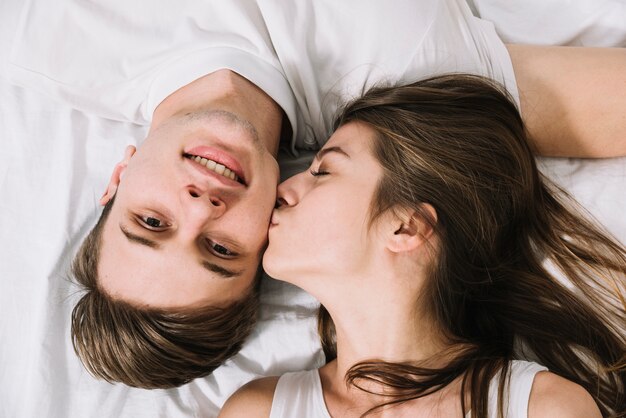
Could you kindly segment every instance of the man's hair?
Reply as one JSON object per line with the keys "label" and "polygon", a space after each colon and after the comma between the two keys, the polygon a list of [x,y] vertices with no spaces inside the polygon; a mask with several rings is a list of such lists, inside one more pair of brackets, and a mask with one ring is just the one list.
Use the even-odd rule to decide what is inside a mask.
{"label": "man's hair", "polygon": [[113,198],[105,207],[96,225],[84,240],[72,264],[72,272],[76,281],[86,291],[72,311],[71,326],[72,342],[75,351],[89,372],[95,376],[111,382],[121,382],[130,386],[150,389],[175,387],[209,374],[226,360],[238,352],[255,325],[259,303],[258,288],[260,268],[251,290],[240,300],[224,308],[213,307],[164,309],[144,308],[110,296],[98,284],[98,263],[103,229],[114,202]]}

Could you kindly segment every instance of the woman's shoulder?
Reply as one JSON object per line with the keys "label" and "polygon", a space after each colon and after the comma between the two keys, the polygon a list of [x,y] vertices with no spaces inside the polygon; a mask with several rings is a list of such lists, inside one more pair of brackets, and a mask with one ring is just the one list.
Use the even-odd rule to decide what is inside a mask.
{"label": "woman's shoulder", "polygon": [[594,400],[587,390],[575,383],[548,371],[541,371],[536,374],[533,382],[528,407],[528,418],[546,418],[555,416],[567,418],[592,418],[596,417],[601,418],[601,413]]}
{"label": "woman's shoulder", "polygon": [[270,416],[274,393],[280,376],[271,376],[252,381],[243,386],[234,393],[226,402],[222,408],[219,415],[220,418],[238,418],[243,416],[253,418],[266,418]]}

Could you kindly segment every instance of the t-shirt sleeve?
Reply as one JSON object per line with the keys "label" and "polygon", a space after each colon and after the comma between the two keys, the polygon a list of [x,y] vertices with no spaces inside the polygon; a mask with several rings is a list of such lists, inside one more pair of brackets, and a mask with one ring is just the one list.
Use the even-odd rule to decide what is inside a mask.
{"label": "t-shirt sleeve", "polygon": [[322,146],[330,134],[338,109],[348,101],[359,96],[372,86],[406,84],[432,75],[456,72],[464,72],[486,76],[502,83],[517,101],[517,90],[511,61],[507,51],[491,24],[474,17],[465,0],[403,0],[391,2],[364,2],[360,0],[305,0],[285,3],[281,0],[259,0],[259,6],[265,20],[272,42],[297,101],[299,134],[292,148],[313,149]]}
{"label": "t-shirt sleeve", "polygon": [[295,123],[295,101],[275,54],[261,15],[255,3],[243,0],[215,1],[195,1],[109,0],[103,3],[79,0],[61,0],[53,2],[26,2],[14,40],[6,71],[9,81],[39,90],[78,109],[112,119],[148,124],[154,110],[163,99],[181,87],[218,69],[231,69],[248,79],[269,94],[285,111],[290,120]]}

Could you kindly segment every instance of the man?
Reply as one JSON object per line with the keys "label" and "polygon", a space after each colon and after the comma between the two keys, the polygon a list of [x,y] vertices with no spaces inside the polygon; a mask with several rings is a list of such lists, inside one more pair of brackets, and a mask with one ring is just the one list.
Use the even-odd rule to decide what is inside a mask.
{"label": "man", "polygon": [[249,81],[229,70],[218,70],[189,84],[166,98],[155,111],[149,134],[139,149],[129,146],[122,161],[116,166],[101,202],[105,207],[101,219],[86,239],[74,261],[74,276],[88,291],[73,311],[74,344],[81,358],[96,375],[140,387],[164,387],[177,385],[213,369],[237,352],[254,324],[258,302],[256,286],[279,174],[276,159],[281,128],[282,112],[276,103]]}
{"label": "man", "polygon": [[[463,71],[487,75],[503,83],[516,96],[516,78],[522,92],[521,106],[539,152],[552,155],[612,155],[603,138],[614,138],[615,131],[589,135],[586,118],[607,117],[605,102],[587,114],[581,107],[591,95],[578,101],[569,100],[571,80],[554,64],[556,55],[566,55],[568,68],[589,67],[576,50],[557,51],[511,47],[511,58],[488,23],[473,18],[464,2],[401,1],[392,8],[373,2],[281,2],[277,1],[181,2],[156,9],[152,3],[112,1],[102,8],[87,8],[69,0],[60,4],[32,3],[16,42],[10,72],[16,83],[27,84],[102,116],[151,125],[148,136],[139,149],[129,148],[115,169],[101,202],[106,205],[98,224],[86,239],[74,263],[75,278],[88,290],[73,312],[74,347],[90,371],[105,379],[148,388],[175,386],[207,374],[237,351],[254,324],[258,267],[275,198],[278,170],[275,158],[281,138],[295,149],[316,149],[330,133],[334,112],[341,104],[373,84],[406,82],[435,73]],[[108,27],[110,37],[84,30],[86,23]],[[58,33],[43,32],[40,27],[59,27]],[[583,138],[573,149],[562,145]],[[610,74],[618,63],[602,67]],[[584,141],[592,135],[599,141]]]}

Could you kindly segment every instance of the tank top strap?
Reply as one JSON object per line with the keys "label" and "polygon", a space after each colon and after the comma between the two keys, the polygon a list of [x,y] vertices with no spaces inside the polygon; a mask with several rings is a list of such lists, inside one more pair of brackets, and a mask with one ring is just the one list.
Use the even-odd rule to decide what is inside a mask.
{"label": "tank top strap", "polygon": [[[518,418],[527,418],[530,395],[535,376],[539,372],[548,370],[547,368],[536,363],[519,360],[513,360],[510,366],[510,375],[508,411],[507,416]],[[497,406],[497,393],[498,383],[497,380],[491,383],[495,386],[496,394],[496,402],[493,407]]]}
{"label": "tank top strap", "polygon": [[[504,399],[504,416],[507,418],[527,418],[530,395],[535,376],[539,371],[547,371],[547,368],[536,363],[519,360],[513,360],[510,364],[510,370],[508,382],[505,386]],[[489,385],[488,404],[488,418],[498,418],[498,412],[499,408],[498,401],[499,380],[502,372],[498,372],[491,380]],[[471,410],[464,417],[471,418]]]}
{"label": "tank top strap", "polygon": [[314,370],[286,373],[279,378],[274,394],[270,415],[270,418],[296,417],[303,418],[331,418],[329,414],[324,401],[320,377],[317,369]]}

